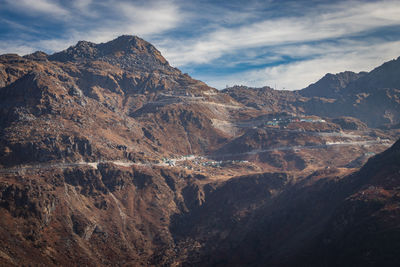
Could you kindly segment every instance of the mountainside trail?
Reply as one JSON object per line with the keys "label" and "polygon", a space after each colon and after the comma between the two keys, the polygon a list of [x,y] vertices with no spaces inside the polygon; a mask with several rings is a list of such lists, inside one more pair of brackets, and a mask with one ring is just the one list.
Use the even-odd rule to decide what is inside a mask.
{"label": "mountainside trail", "polygon": [[[165,166],[163,167],[172,166],[165,162],[159,163],[152,163],[150,162],[144,163],[116,160],[104,160],[102,161],[87,162],[81,161],[77,162],[57,163],[46,163],[18,166],[20,167],[4,168],[0,169],[0,174],[13,173],[17,173],[27,171],[41,170],[58,168],[59,169],[63,169],[72,167],[87,166],[97,169],[99,164],[106,163],[110,163],[121,167],[142,166],[149,166],[147,167],[156,166],[158,167]],[[304,149],[320,149],[335,146],[366,146],[376,144],[380,144],[389,147],[394,144],[387,140],[368,140],[366,141],[333,142],[319,145],[299,146],[288,146],[276,147],[268,149],[259,149],[246,152],[231,154],[217,154],[218,158],[223,157],[246,155],[251,155],[268,152],[292,150],[296,151]],[[169,158],[168,161],[170,162],[191,161],[200,158],[214,157],[210,154],[208,155],[193,155],[176,158]]]}

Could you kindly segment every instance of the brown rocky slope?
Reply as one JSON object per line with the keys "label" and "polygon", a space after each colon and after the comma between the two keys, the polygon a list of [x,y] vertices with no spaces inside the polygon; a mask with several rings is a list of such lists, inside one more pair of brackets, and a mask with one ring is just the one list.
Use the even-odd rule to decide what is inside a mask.
{"label": "brown rocky slope", "polygon": [[81,42],[65,51],[48,56],[43,53],[37,53],[23,57],[15,55],[4,55],[0,57],[0,102],[1,125],[0,148],[1,152],[0,164],[6,166],[36,162],[89,160],[118,159],[161,158],[162,154],[174,153],[185,154],[200,153],[219,144],[226,139],[225,134],[213,126],[212,119],[225,120],[229,117],[228,109],[240,109],[242,106],[229,97],[217,94],[217,91],[169,66],[167,62],[153,46],[140,38],[132,36],[122,36],[112,41],[99,45],[87,42]]}
{"label": "brown rocky slope", "polygon": [[282,111],[330,117],[351,116],[359,119],[371,127],[379,127],[387,125],[395,125],[399,123],[400,119],[400,101],[399,97],[400,93],[400,57],[382,65],[369,72],[354,73],[348,71],[336,74],[328,74],[315,83],[301,90],[291,92],[285,91],[274,90],[268,87],[258,88],[249,88],[242,86],[238,86],[222,90],[226,93],[245,105],[259,109],[273,112]]}
{"label": "brown rocky slope", "polygon": [[89,167],[70,167],[62,169],[28,170],[11,173],[2,173],[0,203],[2,216],[0,221],[2,242],[0,262],[5,265],[44,264],[49,266],[70,264],[94,266],[105,265],[121,265],[146,266],[150,265],[217,266],[300,266],[375,265],[396,266],[399,262],[397,247],[399,212],[398,188],[399,174],[399,141],[388,150],[374,157],[358,172],[346,176],[338,169],[321,170],[303,178],[284,173],[268,173],[231,178],[225,182],[209,182],[188,172],[174,168],[122,167],[112,164],[99,164],[96,169]]}
{"label": "brown rocky slope", "polygon": [[[192,251],[187,258],[187,265],[230,266],[396,266],[400,263],[398,252],[400,224],[399,203],[400,140],[391,148],[369,160],[367,164],[359,171],[350,175],[343,177],[334,169],[316,172],[297,183],[292,183],[290,179],[282,177],[278,186],[273,188],[276,195],[269,195],[268,191],[259,196],[256,189],[252,189],[253,195],[246,195],[246,186],[237,193],[231,189],[234,181],[220,188],[230,191],[229,196],[222,193],[216,194],[212,202],[192,211],[194,215],[190,215],[185,219],[190,221],[190,229],[185,237],[187,242],[203,244]],[[240,210],[242,203],[247,203],[254,201],[250,208]],[[219,208],[219,216],[206,216]],[[279,191],[279,186],[288,182],[283,191]],[[261,182],[258,186],[259,190],[265,190]],[[210,230],[205,237],[205,228]]]}
{"label": "brown rocky slope", "polygon": [[[97,44],[84,41],[53,55],[38,52],[22,57],[10,54],[0,56],[0,254],[0,265],[11,266],[31,265],[62,266],[161,266],[294,264],[321,264],[321,256],[302,257],[317,250],[328,259],[335,258],[339,264],[349,259],[367,264],[396,262],[397,258],[389,249],[386,254],[374,254],[360,245],[355,257],[350,257],[354,247],[345,237],[361,224],[362,231],[354,236],[356,240],[366,233],[370,241],[395,242],[388,237],[369,235],[370,225],[362,225],[364,218],[383,220],[379,229],[390,232],[397,227],[397,182],[398,143],[385,153],[374,158],[358,173],[348,176],[372,154],[382,151],[400,135],[396,130],[369,129],[363,122],[351,117],[325,118],[310,115],[322,103],[334,103],[337,99],[301,96],[300,92],[283,92],[265,88],[252,91],[245,87],[220,92],[170,66],[154,46],[136,36],[122,36],[107,43]],[[366,195],[377,210],[365,209],[361,215],[351,213]],[[339,251],[341,242],[345,243],[349,250]],[[384,224],[389,217],[394,218],[393,224]],[[389,204],[375,207],[375,201]],[[371,213],[380,212],[375,219]],[[371,256],[363,259],[364,252]]]}

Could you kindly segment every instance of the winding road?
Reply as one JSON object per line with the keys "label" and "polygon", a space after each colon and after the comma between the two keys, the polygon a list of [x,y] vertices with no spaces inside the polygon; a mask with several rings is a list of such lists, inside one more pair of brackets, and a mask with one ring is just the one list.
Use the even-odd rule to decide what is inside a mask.
{"label": "winding road", "polygon": [[[261,153],[279,151],[310,149],[326,148],[334,146],[351,146],[374,145],[378,144],[390,147],[393,143],[389,140],[369,140],[367,141],[329,142],[325,144],[304,146],[284,146],[266,149],[257,149],[250,151],[238,153],[211,155],[194,155],[187,157],[181,157],[174,159],[169,159],[176,162],[194,159],[198,157],[213,158],[225,157],[243,155],[253,155]],[[97,169],[99,164],[104,163],[111,163],[121,167],[142,166],[170,166],[166,163],[141,163],[118,160],[109,160],[107,161],[83,162],[85,161],[62,163],[43,163],[31,165],[25,165],[16,167],[0,169],[0,174],[17,173],[27,171],[47,170],[56,169],[64,169],[72,167],[87,166]]]}

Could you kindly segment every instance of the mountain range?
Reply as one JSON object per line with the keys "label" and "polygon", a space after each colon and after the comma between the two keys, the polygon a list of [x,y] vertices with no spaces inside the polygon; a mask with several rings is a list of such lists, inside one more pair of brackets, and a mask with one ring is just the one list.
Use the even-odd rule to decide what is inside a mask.
{"label": "mountain range", "polygon": [[400,124],[400,58],[385,63],[370,72],[327,74],[317,82],[299,91],[279,91],[269,87],[255,88],[236,86],[219,91],[171,66],[155,47],[139,37],[124,35],[106,43],[97,44],[81,41],[65,50],[51,55],[41,52],[23,56],[8,54],[0,56],[0,235],[0,265],[11,266],[31,265],[142,266],[398,266],[399,222]]}

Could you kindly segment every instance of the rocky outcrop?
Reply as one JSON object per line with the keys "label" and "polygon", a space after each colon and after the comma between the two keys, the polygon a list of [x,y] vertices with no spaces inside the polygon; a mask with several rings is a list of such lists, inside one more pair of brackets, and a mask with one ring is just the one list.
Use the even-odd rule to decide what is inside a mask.
{"label": "rocky outcrop", "polygon": [[341,73],[333,74],[329,73],[327,74],[317,82],[299,91],[302,96],[309,97],[337,98],[346,93],[346,89],[349,84],[357,80],[367,74],[366,72],[355,73],[350,71],[346,71]]}
{"label": "rocky outcrop", "polygon": [[340,118],[336,118],[332,119],[332,122],[338,124],[344,130],[365,130],[368,128],[366,124],[365,124],[359,120],[351,117],[338,117]]}
{"label": "rocky outcrop", "polygon": [[223,89],[225,90],[220,91],[234,98],[237,101],[249,107],[269,112],[280,112],[297,113],[301,113],[301,112],[294,103],[298,101],[301,97],[297,92],[285,90],[275,90],[269,87],[253,88],[245,86],[234,86],[234,87]]}
{"label": "rocky outcrop", "polygon": [[129,70],[152,71],[158,70],[165,71],[176,72],[177,70],[169,66],[168,62],[162,56],[160,52],[153,46],[151,44],[136,36],[123,35],[110,42],[98,44],[85,41],[80,41],[74,46],[69,47],[67,50],[48,56],[48,60],[65,62],[70,61],[74,62],[79,61],[93,61],[97,60],[104,61],[112,65],[121,67],[123,69]]}

